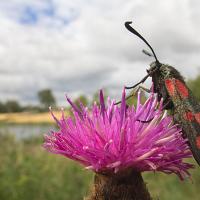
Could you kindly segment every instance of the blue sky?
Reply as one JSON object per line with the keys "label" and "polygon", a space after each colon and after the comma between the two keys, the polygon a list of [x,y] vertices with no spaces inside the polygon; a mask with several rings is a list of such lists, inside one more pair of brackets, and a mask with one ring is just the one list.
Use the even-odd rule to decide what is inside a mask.
{"label": "blue sky", "polygon": [[200,63],[199,59],[200,51],[200,2],[197,0],[179,0],[175,1],[143,0],[126,1],[120,0],[76,0],[72,1],[66,0],[1,0],[0,5],[0,90],[1,101],[13,98],[25,104],[32,103],[37,103],[37,91],[46,88],[51,88],[60,104],[64,105],[65,100],[64,95],[67,92],[70,97],[75,97],[80,94],[86,94],[91,97],[99,88],[107,88],[110,95],[114,98],[119,98],[123,85],[131,85],[141,79],[145,74],[146,69],[152,61],[152,59],[142,54],[141,50],[146,47],[139,39],[129,33],[124,27],[124,22],[128,20],[132,20],[134,26],[153,46],[160,61],[174,66],[184,75],[186,79],[195,77],[200,71]]}

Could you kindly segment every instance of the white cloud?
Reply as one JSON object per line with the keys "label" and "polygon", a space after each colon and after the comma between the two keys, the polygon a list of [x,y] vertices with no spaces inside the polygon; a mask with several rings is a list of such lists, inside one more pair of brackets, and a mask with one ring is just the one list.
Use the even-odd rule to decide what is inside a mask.
{"label": "white cloud", "polygon": [[[166,1],[152,0],[125,1],[119,0],[76,0],[72,1],[60,0],[55,1],[51,0],[14,0],[0,2],[0,93],[2,100],[14,97],[25,102],[35,101],[37,91],[45,87],[54,89],[59,98],[60,102],[64,99],[64,93],[67,92],[72,96],[81,92],[90,95],[100,88],[105,87],[112,91],[113,96],[120,93],[122,85],[134,83],[141,79],[145,74],[145,70],[148,66],[151,60],[141,53],[141,50],[146,47],[140,40],[126,30],[123,25],[125,20],[133,20],[133,26],[142,33],[153,46],[160,60],[169,64],[176,66],[182,73],[185,77],[194,77],[198,70],[199,65],[200,42],[199,14],[198,9],[200,5],[199,1],[179,0],[175,1],[171,0]],[[27,17],[25,23],[22,19],[26,13]],[[63,98],[59,97],[63,92]]]}

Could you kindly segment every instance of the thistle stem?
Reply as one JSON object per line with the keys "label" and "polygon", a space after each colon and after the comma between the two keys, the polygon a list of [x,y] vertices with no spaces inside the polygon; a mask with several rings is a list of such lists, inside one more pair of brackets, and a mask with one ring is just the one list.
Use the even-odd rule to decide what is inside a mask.
{"label": "thistle stem", "polygon": [[94,180],[93,191],[90,197],[89,197],[84,200],[152,200],[141,175],[141,173],[133,170],[125,170],[127,171],[117,173],[115,174],[95,174]]}

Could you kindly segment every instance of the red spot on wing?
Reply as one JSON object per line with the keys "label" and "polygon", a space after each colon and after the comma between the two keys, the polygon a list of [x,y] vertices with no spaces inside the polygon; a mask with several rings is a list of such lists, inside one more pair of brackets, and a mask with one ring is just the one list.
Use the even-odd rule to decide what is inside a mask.
{"label": "red spot on wing", "polygon": [[196,144],[198,149],[200,149],[200,136],[196,137]]}
{"label": "red spot on wing", "polygon": [[174,96],[175,94],[175,86],[172,79],[166,79],[165,82],[167,89],[169,93],[169,95]]}
{"label": "red spot on wing", "polygon": [[191,122],[192,121],[194,121],[194,118],[200,125],[200,113],[193,113],[190,111],[185,113],[184,114],[184,119]]}
{"label": "red spot on wing", "polygon": [[190,122],[194,120],[194,114],[193,113],[189,111],[190,112],[186,112],[184,115],[185,120],[190,121]]}
{"label": "red spot on wing", "polygon": [[200,124],[200,113],[195,113],[194,115],[197,122]]}
{"label": "red spot on wing", "polygon": [[181,81],[177,79],[175,79],[176,88],[181,96],[181,97],[186,98],[188,98],[189,94],[189,92],[185,84]]}

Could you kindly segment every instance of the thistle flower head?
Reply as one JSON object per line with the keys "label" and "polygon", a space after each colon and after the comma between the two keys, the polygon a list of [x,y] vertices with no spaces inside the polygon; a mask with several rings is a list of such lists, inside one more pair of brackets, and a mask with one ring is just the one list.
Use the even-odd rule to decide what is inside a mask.
{"label": "thistle flower head", "polygon": [[59,131],[52,131],[51,135],[46,135],[44,146],[50,152],[63,155],[71,159],[79,162],[87,168],[91,169],[96,172],[115,172],[129,168],[133,168],[138,171],[160,171],[166,173],[175,173],[182,179],[189,175],[188,169],[192,167],[191,164],[183,162],[183,159],[192,156],[188,147],[186,139],[183,139],[181,131],[177,126],[172,123],[172,118],[162,111],[162,102],[158,103],[157,97],[152,93],[145,103],[141,105],[140,98],[140,91],[138,95],[137,107],[132,106],[128,107],[125,101],[125,90],[123,90],[122,97],[120,105],[116,105],[109,98],[106,105],[104,99],[103,92],[100,90],[100,105],[94,104],[90,110],[82,105],[78,108],[68,97],[67,100],[71,106],[73,111],[73,116],[65,118],[62,110],[62,116],[59,120],[52,114],[59,127]]}

